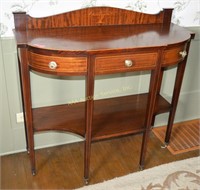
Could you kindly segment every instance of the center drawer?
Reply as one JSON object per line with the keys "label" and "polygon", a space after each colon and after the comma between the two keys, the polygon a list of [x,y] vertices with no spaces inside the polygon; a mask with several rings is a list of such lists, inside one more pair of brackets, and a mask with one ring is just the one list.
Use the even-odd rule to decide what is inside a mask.
{"label": "center drawer", "polygon": [[87,72],[87,58],[85,57],[63,57],[47,55],[43,55],[31,52],[28,52],[29,64],[32,69],[41,72],[54,74],[58,75],[61,74],[67,74],[71,75],[84,74]]}
{"label": "center drawer", "polygon": [[114,73],[121,72],[125,72],[141,70],[149,70],[155,68],[158,57],[158,53],[156,52],[149,52],[145,53],[144,52],[140,53],[132,53],[117,55],[99,56],[95,58],[95,73],[97,74]]}

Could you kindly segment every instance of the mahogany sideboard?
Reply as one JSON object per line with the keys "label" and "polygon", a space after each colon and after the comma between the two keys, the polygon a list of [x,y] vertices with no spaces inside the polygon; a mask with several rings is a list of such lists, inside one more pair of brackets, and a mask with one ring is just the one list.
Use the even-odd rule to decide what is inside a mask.
{"label": "mahogany sideboard", "polygon": [[[172,9],[165,9],[156,14],[150,14],[142,13],[111,7],[91,7],[42,18],[35,18],[31,17],[24,12],[13,12],[14,16],[15,28],[14,32],[16,40],[18,53],[19,71],[21,82],[21,86],[27,145],[27,150],[30,155],[32,174],[36,175],[34,144],[34,136],[35,132],[51,130],[66,131],[74,133],[83,137],[85,142],[84,159],[84,179],[88,184],[91,147],[93,141],[133,134],[143,133],[139,166],[143,169],[148,139],[152,125],[154,125],[155,116],[162,113],[169,112],[169,116],[165,141],[166,145],[169,143],[183,77],[190,45],[190,41],[195,35],[181,27],[171,23]],[[86,86],[85,101],[71,105],[62,105],[32,108],[30,74],[32,70],[50,75],[65,76],[85,76]],[[149,92],[140,94],[121,97],[117,97],[100,100],[94,100],[94,92],[95,76],[127,72],[144,71],[149,70],[151,74],[149,88]],[[177,69],[173,93],[171,102],[166,101],[160,94],[163,74],[169,66],[176,66]]]}

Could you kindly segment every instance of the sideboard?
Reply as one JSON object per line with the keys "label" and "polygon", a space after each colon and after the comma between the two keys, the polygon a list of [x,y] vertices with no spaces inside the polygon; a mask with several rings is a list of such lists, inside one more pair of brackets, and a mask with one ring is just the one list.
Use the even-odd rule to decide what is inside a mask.
{"label": "sideboard", "polygon": [[[72,132],[81,136],[84,138],[84,177],[86,185],[89,179],[89,171],[91,147],[91,143],[98,140],[106,139],[139,133],[143,134],[139,164],[141,169],[144,167],[145,158],[149,136],[151,129],[154,124],[155,116],[159,114],[169,112],[169,116],[165,140],[166,145],[170,142],[170,138],[185,68],[191,40],[194,36],[194,34],[181,27],[171,23],[172,9],[165,9],[156,14],[150,14],[142,13],[111,7],[92,7],[41,18],[34,18],[23,12],[13,12],[14,16],[15,28],[14,32],[16,40],[18,54],[19,72],[20,77],[27,146],[27,150],[30,155],[32,174],[36,175],[34,143],[34,134],[37,132],[51,130]],[[30,74],[31,70],[50,75],[65,76],[85,76],[86,88],[85,97],[85,101],[72,104],[59,105],[34,108],[32,107]],[[140,94],[96,100],[94,100],[94,95],[95,77],[98,75],[103,75],[128,72],[132,73],[136,71],[149,71],[151,75],[148,92]],[[169,102],[161,96],[160,91],[162,84],[163,73],[170,66],[177,67],[175,82],[171,102]]]}

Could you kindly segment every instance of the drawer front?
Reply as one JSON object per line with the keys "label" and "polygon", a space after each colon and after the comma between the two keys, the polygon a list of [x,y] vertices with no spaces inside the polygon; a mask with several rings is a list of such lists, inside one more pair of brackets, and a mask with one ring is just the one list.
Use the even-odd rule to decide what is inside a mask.
{"label": "drawer front", "polygon": [[165,50],[164,55],[163,61],[162,62],[162,66],[167,66],[174,65],[178,63],[184,59],[187,54],[187,52],[185,50],[186,45],[185,44],[180,46],[170,48]]}
{"label": "drawer front", "polygon": [[146,53],[136,53],[132,54],[130,53],[128,54],[108,56],[102,56],[96,57],[95,62],[95,73],[98,74],[110,73],[125,72],[141,70],[147,70],[155,68],[158,57],[158,53],[156,52],[148,52]]}
{"label": "drawer front", "polygon": [[64,57],[52,56],[42,55],[31,52],[28,53],[29,60],[29,64],[32,69],[42,72],[50,73],[59,75],[59,73],[62,74],[85,74],[87,71],[87,58],[85,57]]}

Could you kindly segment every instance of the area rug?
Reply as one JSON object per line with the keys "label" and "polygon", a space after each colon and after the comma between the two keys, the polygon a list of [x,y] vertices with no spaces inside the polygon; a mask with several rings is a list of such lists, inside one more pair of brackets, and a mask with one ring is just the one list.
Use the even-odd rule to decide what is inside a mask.
{"label": "area rug", "polygon": [[[167,147],[170,152],[175,155],[176,154],[178,154],[194,150],[200,149],[200,120],[198,119],[195,120],[187,121],[179,123],[174,124],[171,136],[169,145]],[[153,132],[158,139],[164,144],[166,126],[162,126],[164,127],[157,127],[153,129]]]}
{"label": "area rug", "polygon": [[158,166],[138,172],[134,173],[121,177],[106,181],[98,184],[85,186],[76,190],[196,190],[200,189],[200,157],[195,157],[188,159],[174,162]]}

